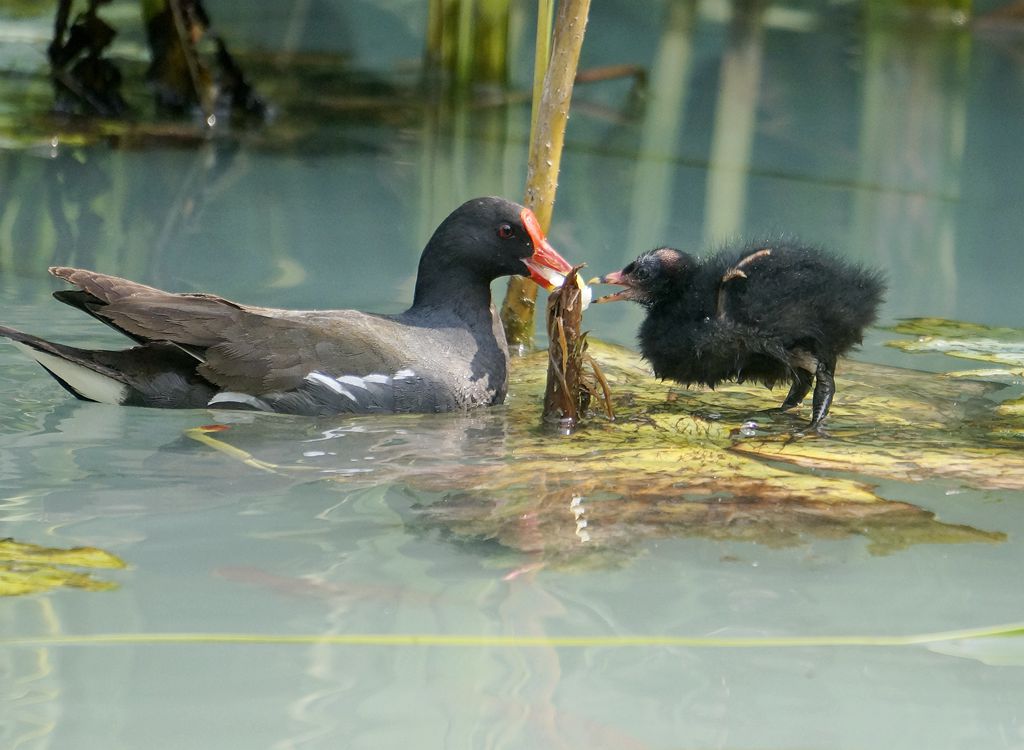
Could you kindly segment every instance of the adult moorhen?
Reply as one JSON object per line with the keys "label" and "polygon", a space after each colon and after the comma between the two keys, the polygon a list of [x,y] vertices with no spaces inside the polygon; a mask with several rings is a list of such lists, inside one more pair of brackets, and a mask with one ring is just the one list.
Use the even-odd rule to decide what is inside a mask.
{"label": "adult moorhen", "polygon": [[550,290],[551,278],[572,268],[548,243],[531,210],[497,197],[471,199],[451,213],[436,230],[421,255],[412,307],[398,315],[378,315],[349,310],[295,311],[245,306],[210,294],[177,294],[91,271],[56,266],[49,271],[79,288],[54,293],[55,298],[83,311],[135,340],[139,346],[121,351],[98,351],[67,347],[1,326],[0,334],[14,341],[75,396],[86,401],[167,408],[238,408],[308,415],[377,412],[441,412],[502,403],[508,387],[508,353],[503,330],[490,298],[490,282],[503,275],[528,275]]}
{"label": "adult moorhen", "polygon": [[780,409],[787,410],[799,405],[815,382],[810,427],[819,427],[829,410],[835,390],[834,375],[837,358],[862,341],[863,329],[874,321],[886,287],[880,272],[860,268],[822,250],[787,240],[748,243],[700,259],[667,246],[645,253],[624,268],[594,280],[626,288],[596,301],[633,300],[647,308],[647,316],[638,332],[642,355],[652,364],[656,376],[689,385],[696,382],[714,388],[721,380],[756,381],[770,387],[781,381],[793,384]]}

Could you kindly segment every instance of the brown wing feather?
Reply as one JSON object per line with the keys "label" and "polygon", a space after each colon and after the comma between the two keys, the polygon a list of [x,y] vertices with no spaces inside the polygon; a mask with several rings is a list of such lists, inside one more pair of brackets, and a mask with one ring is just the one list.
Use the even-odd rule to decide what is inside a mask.
{"label": "brown wing feather", "polygon": [[[81,269],[54,267],[49,271],[95,297],[99,304],[92,305],[90,312],[140,341],[168,341],[179,345],[203,349],[199,373],[222,389],[255,394],[294,388],[313,370],[361,376],[376,372],[389,375],[403,366],[402,328],[389,319],[346,310],[312,313],[249,307],[209,294],[175,294],[121,278]],[[381,326],[395,334],[381,337]]]}
{"label": "brown wing feather", "polygon": [[169,295],[170,293],[119,277],[104,274],[84,269],[54,266],[49,268],[49,272],[56,277],[63,279],[94,296],[101,301],[108,304],[124,298],[136,295]]}
{"label": "brown wing feather", "polygon": [[371,331],[367,324],[372,318],[377,327],[394,325],[390,320],[345,310],[330,311],[328,316],[299,317],[296,313],[270,310],[282,317],[243,311],[219,342],[206,350],[206,360],[199,370],[205,377],[227,389],[257,394],[297,387],[310,372],[316,370],[335,375],[347,374],[363,376],[373,373],[392,374],[403,366],[404,356],[399,331],[382,342],[379,330]]}

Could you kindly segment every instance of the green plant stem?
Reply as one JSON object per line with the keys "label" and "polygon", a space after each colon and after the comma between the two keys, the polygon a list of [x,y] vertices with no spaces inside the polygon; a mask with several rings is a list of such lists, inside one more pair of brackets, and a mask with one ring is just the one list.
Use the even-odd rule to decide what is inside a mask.
{"label": "green plant stem", "polygon": [[[543,76],[542,91],[538,101],[535,72],[534,104],[536,115],[532,124],[524,203],[534,211],[545,233],[550,225],[557,186],[557,179],[574,83],[591,0],[564,0],[559,5],[547,69]],[[537,291],[536,286],[524,278],[514,277],[510,280],[502,310],[502,318],[510,348],[522,351],[532,345]],[[538,58],[541,54],[541,23],[538,32]],[[539,20],[543,20],[543,7],[539,14]],[[543,6],[550,0],[540,0]]]}
{"label": "green plant stem", "polygon": [[608,636],[516,636],[468,634],[393,633],[287,634],[212,632],[174,632],[69,634],[52,636],[0,637],[0,645],[33,647],[108,644],[175,644],[204,645],[229,643],[240,644],[370,646],[442,646],[480,648],[523,648],[527,647],[566,648],[676,647],[683,648],[763,648],[768,649],[824,647],[903,647],[982,638],[1021,637],[1024,633],[1024,623],[1019,623],[947,631],[891,635],[737,636],[612,635]]}
{"label": "green plant stem", "polygon": [[554,6],[554,0],[538,0],[538,13],[535,46],[534,75],[532,93],[531,120],[531,135],[536,129],[537,119],[544,88],[544,82],[549,66],[551,50],[551,41]]}

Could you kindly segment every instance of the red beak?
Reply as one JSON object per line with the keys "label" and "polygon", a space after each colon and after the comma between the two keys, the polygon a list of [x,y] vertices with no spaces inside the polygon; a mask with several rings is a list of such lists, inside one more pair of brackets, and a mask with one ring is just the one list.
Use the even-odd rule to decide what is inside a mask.
{"label": "red beak", "polygon": [[564,276],[572,269],[572,265],[561,256],[549,243],[534,213],[529,208],[525,208],[521,211],[520,218],[532,241],[535,249],[534,255],[524,261],[530,271],[530,276],[537,284],[550,291],[559,287],[564,280]]}

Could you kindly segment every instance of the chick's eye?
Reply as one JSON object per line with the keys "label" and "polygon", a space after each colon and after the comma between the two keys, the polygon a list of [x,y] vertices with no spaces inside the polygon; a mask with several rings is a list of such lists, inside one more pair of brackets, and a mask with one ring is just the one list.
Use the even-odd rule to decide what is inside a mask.
{"label": "chick's eye", "polygon": [[512,226],[508,223],[504,223],[499,226],[497,231],[498,235],[501,239],[510,239],[515,236],[515,232]]}

